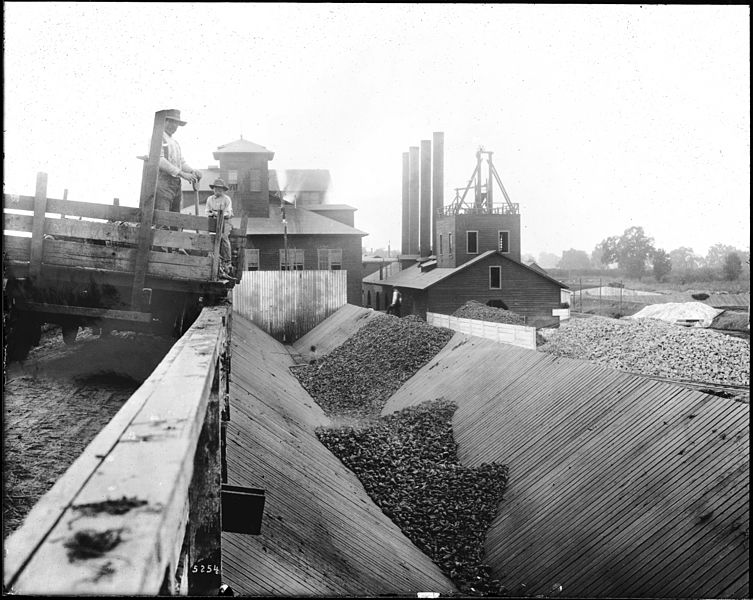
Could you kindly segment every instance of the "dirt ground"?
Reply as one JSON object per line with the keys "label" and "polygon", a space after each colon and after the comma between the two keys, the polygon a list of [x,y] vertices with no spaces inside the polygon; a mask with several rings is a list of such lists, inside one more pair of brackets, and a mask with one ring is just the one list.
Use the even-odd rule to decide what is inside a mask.
{"label": "dirt ground", "polygon": [[7,366],[3,398],[3,540],[19,526],[31,508],[67,469],[154,369],[174,343],[173,339],[129,332],[114,332],[108,337],[101,338],[86,330],[80,331],[76,343],[71,346],[64,345],[59,328],[51,328],[44,332],[39,346],[32,349],[24,363],[14,362]]}

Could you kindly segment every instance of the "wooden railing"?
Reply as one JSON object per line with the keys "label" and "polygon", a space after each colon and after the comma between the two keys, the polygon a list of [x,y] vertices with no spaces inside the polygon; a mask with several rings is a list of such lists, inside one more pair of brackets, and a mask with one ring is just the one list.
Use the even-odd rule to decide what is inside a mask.
{"label": "wooden railing", "polygon": [[[140,208],[50,198],[46,197],[46,174],[40,173],[37,180],[37,192],[35,196],[3,194],[3,244],[7,265],[11,266],[16,277],[39,274],[42,266],[50,267],[133,273],[139,263],[141,216]],[[216,225],[214,219],[165,211],[155,210],[149,226],[151,239],[147,247],[147,276],[209,281],[217,278],[216,258],[218,241],[215,233]],[[153,248],[182,250],[186,253],[156,251]]]}
{"label": "wooden railing", "polygon": [[34,506],[21,527],[6,540],[4,551],[4,592],[25,595],[148,595],[184,593],[215,596],[220,585],[221,553],[221,500],[220,403],[228,398],[230,314],[228,305],[204,308],[195,323],[174,346],[150,376],[45,496]]}

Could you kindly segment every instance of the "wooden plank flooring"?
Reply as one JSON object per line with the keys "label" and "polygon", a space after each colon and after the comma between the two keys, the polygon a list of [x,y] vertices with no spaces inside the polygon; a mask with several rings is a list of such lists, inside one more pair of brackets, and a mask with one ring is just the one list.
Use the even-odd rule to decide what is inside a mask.
{"label": "wooden plank flooring", "polygon": [[510,486],[486,540],[487,559],[494,572],[513,591],[523,582],[531,594],[546,594],[556,582],[564,587],[562,596],[605,597],[744,597],[748,596],[749,442],[749,405],[588,363],[506,346],[457,333],[444,349],[391,398],[382,414],[441,397],[459,404],[453,423],[461,460],[469,467],[496,460],[510,467]]}
{"label": "wooden plank flooring", "polygon": [[413,594],[419,591],[450,592],[454,587],[441,573],[436,565],[415,547],[370,499],[356,477],[315,438],[315,427],[328,424],[328,419],[288,370],[294,361],[285,348],[246,319],[235,313],[233,317],[233,356],[230,416],[227,432],[228,480],[230,484],[265,488],[266,504],[261,536],[223,533],[223,578],[240,595],[348,595]]}

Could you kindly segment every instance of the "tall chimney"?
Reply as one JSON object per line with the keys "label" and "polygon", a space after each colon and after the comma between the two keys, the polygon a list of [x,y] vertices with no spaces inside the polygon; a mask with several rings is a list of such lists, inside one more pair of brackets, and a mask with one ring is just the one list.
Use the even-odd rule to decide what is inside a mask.
{"label": "tall chimney", "polygon": [[411,146],[409,149],[409,220],[409,248],[407,253],[411,255],[419,255],[419,153],[419,147]]}
{"label": "tall chimney", "polygon": [[420,168],[420,254],[423,257],[429,256],[431,251],[431,144],[431,140],[422,140],[420,152],[421,154],[420,159],[421,163]]}
{"label": "tall chimney", "polygon": [[443,195],[444,178],[443,169],[444,158],[443,154],[444,136],[444,132],[433,132],[433,154],[432,177],[432,217],[431,221],[432,233],[432,254],[438,254],[436,224],[437,217],[443,209],[444,200]]}
{"label": "tall chimney", "polygon": [[409,234],[411,225],[410,222],[409,195],[409,152],[403,152],[402,157],[402,231],[401,254],[409,254],[410,239]]}

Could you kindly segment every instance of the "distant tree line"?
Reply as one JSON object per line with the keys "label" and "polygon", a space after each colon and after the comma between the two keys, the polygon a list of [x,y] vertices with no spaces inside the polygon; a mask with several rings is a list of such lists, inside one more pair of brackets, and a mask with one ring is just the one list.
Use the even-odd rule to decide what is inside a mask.
{"label": "distant tree line", "polygon": [[[537,264],[543,268],[553,268],[586,274],[590,272],[619,272],[622,276],[640,280],[644,277],[651,276],[660,282],[666,281],[671,277],[682,283],[719,280],[734,281],[750,278],[750,250],[741,250],[729,245],[718,243],[710,247],[705,257],[698,255],[689,247],[681,247],[669,251],[655,246],[653,238],[649,237],[641,226],[634,226],[625,230],[622,235],[607,237],[598,244],[590,254],[582,250],[573,249],[565,250],[560,257],[547,253],[540,253]],[[534,258],[530,255],[523,255],[524,262],[531,262]]]}

